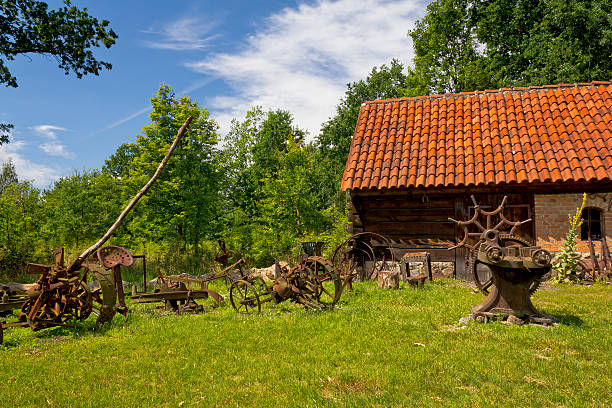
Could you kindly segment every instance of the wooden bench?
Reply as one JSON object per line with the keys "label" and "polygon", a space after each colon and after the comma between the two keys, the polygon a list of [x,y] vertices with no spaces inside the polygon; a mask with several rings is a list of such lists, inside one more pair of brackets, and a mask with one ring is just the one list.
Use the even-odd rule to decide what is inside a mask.
{"label": "wooden bench", "polygon": [[415,287],[420,287],[422,288],[427,277],[426,275],[417,275],[415,276],[410,276],[406,278],[407,283],[412,287],[417,288]]}

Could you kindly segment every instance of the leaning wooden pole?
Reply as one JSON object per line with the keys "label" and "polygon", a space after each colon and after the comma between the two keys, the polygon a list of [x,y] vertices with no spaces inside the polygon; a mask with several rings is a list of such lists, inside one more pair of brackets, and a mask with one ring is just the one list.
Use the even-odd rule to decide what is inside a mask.
{"label": "leaning wooden pole", "polygon": [[79,269],[84,261],[92,254],[100,248],[110,237],[124,220],[127,215],[139,200],[148,190],[160,175],[168,161],[172,153],[178,144],[184,133],[192,120],[192,116],[189,116],[179,130],[172,144],[152,177],[139,191],[132,199],[124,209],[112,226],[108,230],[97,242],[86,250],[74,260],[68,269],[69,272],[73,272]]}

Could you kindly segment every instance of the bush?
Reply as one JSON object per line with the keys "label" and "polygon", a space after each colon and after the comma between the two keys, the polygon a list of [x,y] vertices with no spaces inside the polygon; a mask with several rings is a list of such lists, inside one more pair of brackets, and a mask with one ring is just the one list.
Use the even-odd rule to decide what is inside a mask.
{"label": "bush", "polygon": [[578,259],[578,255],[575,249],[576,247],[576,240],[578,235],[577,231],[583,221],[581,215],[586,203],[586,193],[584,193],[581,205],[576,211],[574,215],[568,214],[570,223],[570,227],[566,235],[563,248],[555,263],[553,263],[553,268],[556,273],[551,280],[556,283],[566,283],[578,281],[580,278],[577,273]]}

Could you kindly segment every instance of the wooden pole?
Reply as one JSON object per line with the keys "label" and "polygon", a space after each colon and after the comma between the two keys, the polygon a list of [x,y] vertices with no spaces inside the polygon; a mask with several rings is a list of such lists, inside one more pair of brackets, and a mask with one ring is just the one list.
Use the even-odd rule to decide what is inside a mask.
{"label": "wooden pole", "polygon": [[175,139],[152,177],[139,191],[132,199],[125,208],[114,223],[98,242],[90,247],[75,259],[68,269],[68,272],[73,272],[79,269],[84,261],[93,253],[96,251],[106,242],[119,226],[127,215],[143,195],[144,195],[159,176],[167,163],[171,154],[178,144],[188,126],[192,120],[192,116],[189,116],[179,130]]}

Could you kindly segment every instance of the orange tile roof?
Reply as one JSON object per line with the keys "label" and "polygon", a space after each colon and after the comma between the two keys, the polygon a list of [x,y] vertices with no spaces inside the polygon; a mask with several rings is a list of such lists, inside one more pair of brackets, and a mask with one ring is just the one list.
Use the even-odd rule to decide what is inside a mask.
{"label": "orange tile roof", "polygon": [[490,185],[494,184],[551,183],[612,180],[612,81],[566,85],[554,85],[523,88],[505,88],[498,90],[372,101],[362,103],[342,182],[342,189],[377,189]]}

